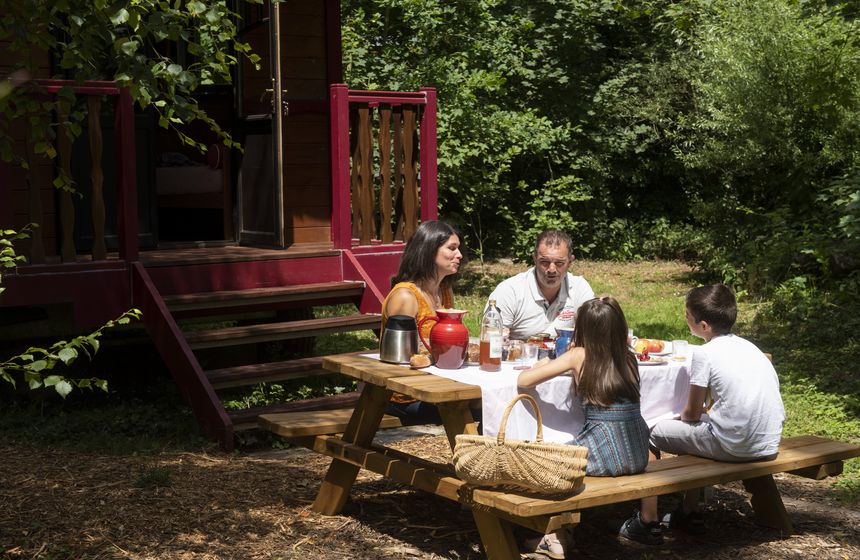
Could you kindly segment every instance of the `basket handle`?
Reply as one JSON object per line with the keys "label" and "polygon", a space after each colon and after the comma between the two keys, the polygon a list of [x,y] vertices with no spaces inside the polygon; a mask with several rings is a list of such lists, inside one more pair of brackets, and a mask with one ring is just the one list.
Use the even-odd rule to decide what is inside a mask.
{"label": "basket handle", "polygon": [[530,395],[521,393],[512,399],[505,408],[500,424],[499,431],[497,437],[497,443],[500,445],[504,443],[505,439],[506,426],[508,418],[513,408],[519,400],[524,400],[529,402],[536,415],[537,425],[537,432],[535,442],[543,442],[543,427],[541,414],[536,400]]}

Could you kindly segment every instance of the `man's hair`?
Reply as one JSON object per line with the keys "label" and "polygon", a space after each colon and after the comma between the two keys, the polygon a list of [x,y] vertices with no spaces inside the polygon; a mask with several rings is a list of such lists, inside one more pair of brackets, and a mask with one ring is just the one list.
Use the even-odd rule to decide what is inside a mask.
{"label": "man's hair", "polygon": [[737,305],[734,293],[726,286],[721,284],[702,286],[690,290],[686,298],[686,307],[696,322],[706,321],[718,335],[730,332],[737,318]]}
{"label": "man's hair", "polygon": [[568,257],[571,257],[571,239],[569,235],[562,231],[558,230],[544,230],[537,238],[534,248],[533,256],[537,259],[539,246],[542,244],[546,244],[548,246],[556,246],[562,244],[562,243],[566,245],[568,250]]}

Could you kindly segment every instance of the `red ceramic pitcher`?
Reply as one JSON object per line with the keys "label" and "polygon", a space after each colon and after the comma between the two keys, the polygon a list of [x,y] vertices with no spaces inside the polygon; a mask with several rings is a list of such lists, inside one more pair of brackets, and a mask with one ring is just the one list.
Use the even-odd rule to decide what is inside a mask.
{"label": "red ceramic pitcher", "polygon": [[[441,309],[436,311],[437,316],[427,317],[418,322],[418,331],[422,341],[431,353],[435,366],[444,369],[459,369],[465,361],[469,340],[469,333],[467,327],[463,324],[462,319],[467,310]],[[438,321],[431,329],[429,337],[429,343],[423,338],[421,325],[428,320]]]}

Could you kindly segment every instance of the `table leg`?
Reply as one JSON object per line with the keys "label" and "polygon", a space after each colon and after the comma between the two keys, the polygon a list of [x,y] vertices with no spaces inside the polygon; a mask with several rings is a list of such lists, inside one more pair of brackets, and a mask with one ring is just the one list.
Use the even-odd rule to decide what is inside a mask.
{"label": "table leg", "polygon": [[[393,391],[371,384],[366,384],[344,433],[343,440],[364,447],[369,447],[380,424]],[[312,507],[316,511],[325,515],[336,515],[342,510],[360,468],[335,458],[332,461]]]}
{"label": "table leg", "polygon": [[486,512],[473,510],[473,514],[481,539],[488,560],[518,560],[520,555],[517,543],[513,533],[511,523]]}
{"label": "table leg", "polygon": [[793,527],[789,516],[784,506],[778,489],[771,474],[759,477],[743,480],[744,487],[752,494],[750,500],[754,510],[757,522],[766,526],[780,529],[788,533],[793,532]]}
{"label": "table leg", "polygon": [[455,444],[455,436],[459,434],[468,434],[477,435],[477,426],[474,420],[468,401],[438,403],[437,405],[452,451]]}
{"label": "table leg", "polygon": [[[488,560],[516,560],[520,558],[517,542],[514,536],[511,523],[487,512],[473,509],[472,513],[477,526]],[[455,444],[455,436],[459,434],[477,434],[477,427],[467,400],[455,402],[438,403],[438,407],[452,451]]]}

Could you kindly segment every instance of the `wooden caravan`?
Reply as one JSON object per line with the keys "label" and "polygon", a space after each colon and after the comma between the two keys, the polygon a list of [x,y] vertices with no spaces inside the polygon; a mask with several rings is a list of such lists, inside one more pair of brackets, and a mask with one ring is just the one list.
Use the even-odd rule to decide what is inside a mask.
{"label": "wooden caravan", "polygon": [[[0,309],[9,320],[4,337],[35,317],[69,317],[72,330],[92,329],[132,307],[141,308],[148,332],[205,431],[230,449],[235,430],[255,426],[258,411],[226,412],[218,393],[225,388],[324,373],[317,357],[271,363],[237,358],[248,353],[228,351],[270,341],[305,340],[321,334],[378,328],[382,300],[388,291],[405,243],[420,221],[437,218],[435,92],[431,87],[412,92],[353,91],[342,83],[338,0],[290,1],[262,5],[238,3],[242,38],[263,58],[261,71],[243,63],[231,84],[208,85],[200,93],[201,106],[244,147],[244,151],[227,150],[206,127],[195,125],[184,131],[211,148],[205,154],[183,145],[173,132],[158,127],[152,114],[134,109],[129,93],[112,82],[66,82],[45,54],[40,75],[20,87],[45,100],[71,88],[88,113],[82,135],[72,143],[58,129],[55,160],[30,153],[31,169],[0,163],[0,229],[20,229],[30,222],[39,224],[32,237],[15,246],[28,262],[4,277]],[[185,333],[181,328],[184,318],[240,316],[233,327]],[[313,306],[350,303],[355,311],[344,316],[314,317]],[[319,402],[294,403],[283,410],[342,406],[355,397],[348,395]],[[52,184],[62,168],[73,180],[79,197],[56,189]],[[0,75],[13,71],[16,55],[0,47]],[[15,121],[16,147],[28,150],[26,123]],[[174,44],[177,61],[190,56]],[[216,351],[230,360],[211,358]]]}

